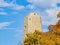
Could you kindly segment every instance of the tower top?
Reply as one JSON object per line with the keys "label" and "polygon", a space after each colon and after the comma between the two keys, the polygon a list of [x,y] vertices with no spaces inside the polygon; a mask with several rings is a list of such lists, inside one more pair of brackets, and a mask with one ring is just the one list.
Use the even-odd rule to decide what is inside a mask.
{"label": "tower top", "polygon": [[30,12],[28,15],[28,17],[33,16],[31,17],[36,16],[40,17],[38,13],[34,12]]}

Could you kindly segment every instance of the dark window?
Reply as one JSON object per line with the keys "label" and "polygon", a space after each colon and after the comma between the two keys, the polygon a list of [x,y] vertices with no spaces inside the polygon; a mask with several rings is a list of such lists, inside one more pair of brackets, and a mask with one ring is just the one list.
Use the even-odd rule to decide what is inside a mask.
{"label": "dark window", "polygon": [[31,18],[28,19],[31,20]]}
{"label": "dark window", "polygon": [[26,28],[26,24],[24,27]]}
{"label": "dark window", "polygon": [[36,15],[36,13],[33,14]]}

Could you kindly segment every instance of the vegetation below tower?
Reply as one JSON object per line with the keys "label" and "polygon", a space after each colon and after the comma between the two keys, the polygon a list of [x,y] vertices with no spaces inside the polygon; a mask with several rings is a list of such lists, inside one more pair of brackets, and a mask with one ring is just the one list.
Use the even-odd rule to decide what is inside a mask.
{"label": "vegetation below tower", "polygon": [[27,35],[27,38],[25,38],[24,43],[24,45],[60,45],[60,33],[56,32],[58,33],[52,32],[47,32],[43,33],[43,32],[36,31],[33,33],[31,33]]}

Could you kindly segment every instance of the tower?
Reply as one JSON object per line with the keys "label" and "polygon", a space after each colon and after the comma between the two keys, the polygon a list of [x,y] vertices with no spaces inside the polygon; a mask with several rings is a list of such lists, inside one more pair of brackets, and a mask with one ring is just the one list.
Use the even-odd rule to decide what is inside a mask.
{"label": "tower", "polygon": [[42,29],[42,24],[41,17],[36,13],[30,13],[25,17],[24,22],[24,38],[26,35],[27,34],[31,32],[32,33],[36,30],[40,31],[41,33]]}

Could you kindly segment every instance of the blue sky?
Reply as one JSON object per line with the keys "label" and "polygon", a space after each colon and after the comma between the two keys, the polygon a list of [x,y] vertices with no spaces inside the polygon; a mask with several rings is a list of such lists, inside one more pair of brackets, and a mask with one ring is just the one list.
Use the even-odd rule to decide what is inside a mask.
{"label": "blue sky", "polygon": [[24,17],[28,15],[28,13],[33,12],[37,12],[42,18],[42,25],[43,31],[48,31],[47,27],[49,26],[47,25],[54,24],[58,21],[56,20],[58,20],[56,16],[59,11],[60,13],[60,0],[49,0],[51,1],[47,0],[0,0],[0,45],[19,45],[20,44],[21,45],[23,35],[24,23]]}

